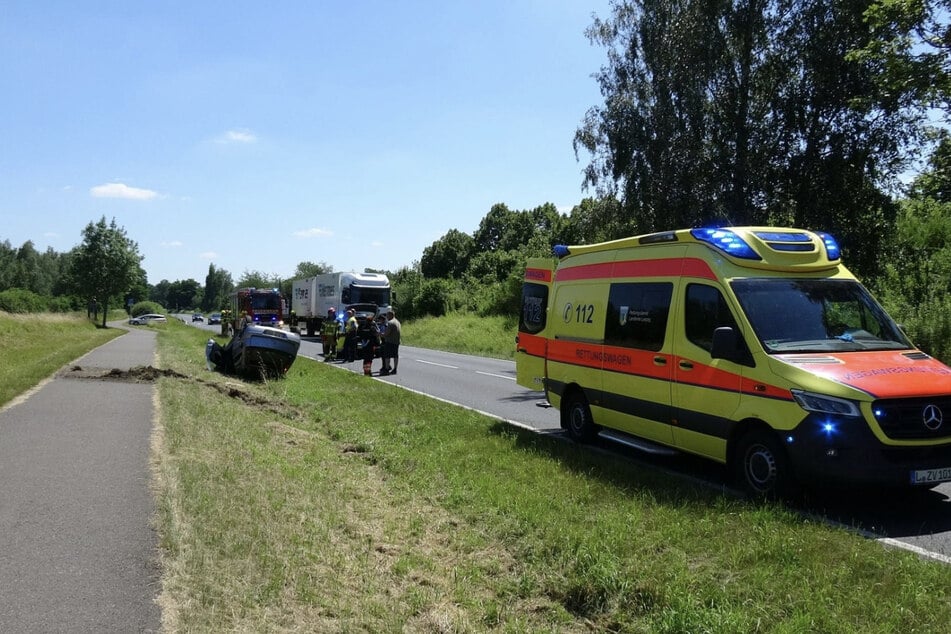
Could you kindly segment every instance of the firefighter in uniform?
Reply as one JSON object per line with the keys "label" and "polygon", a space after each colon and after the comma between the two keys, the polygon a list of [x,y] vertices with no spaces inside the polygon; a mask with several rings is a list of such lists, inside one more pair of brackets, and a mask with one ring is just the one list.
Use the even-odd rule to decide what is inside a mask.
{"label": "firefighter in uniform", "polygon": [[335,309],[331,307],[328,311],[327,317],[323,323],[322,330],[324,361],[336,361],[338,326]]}

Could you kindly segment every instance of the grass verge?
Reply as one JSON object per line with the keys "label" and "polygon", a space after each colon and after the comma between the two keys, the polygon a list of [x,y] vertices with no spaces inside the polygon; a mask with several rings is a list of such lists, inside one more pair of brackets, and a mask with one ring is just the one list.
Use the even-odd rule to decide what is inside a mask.
{"label": "grass verge", "polygon": [[13,314],[0,312],[0,407],[18,395],[32,388],[65,365],[94,348],[122,334],[122,330],[97,328],[93,322],[79,315],[49,314]]}
{"label": "grass verge", "polygon": [[402,324],[402,342],[406,345],[502,359],[514,359],[514,354],[517,319],[497,316],[485,317],[469,314],[452,314],[437,318],[427,317]]}
{"label": "grass verge", "polygon": [[638,466],[561,441],[514,429],[492,419],[300,357],[284,380],[251,384],[204,370],[203,350],[207,334],[173,322],[159,333],[160,364],[176,373],[159,380],[159,419],[153,451],[163,563],[163,618],[169,631],[210,631],[593,632],[939,632],[951,621],[951,569],[808,520],[777,507],[752,506]]}

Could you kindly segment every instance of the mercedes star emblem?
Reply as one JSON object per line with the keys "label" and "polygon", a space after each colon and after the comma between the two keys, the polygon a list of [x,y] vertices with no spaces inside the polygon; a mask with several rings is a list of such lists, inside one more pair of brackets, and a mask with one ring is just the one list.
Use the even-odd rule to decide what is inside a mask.
{"label": "mercedes star emblem", "polygon": [[925,427],[933,431],[939,430],[943,422],[943,413],[939,407],[933,404],[926,405],[922,412],[922,419]]}

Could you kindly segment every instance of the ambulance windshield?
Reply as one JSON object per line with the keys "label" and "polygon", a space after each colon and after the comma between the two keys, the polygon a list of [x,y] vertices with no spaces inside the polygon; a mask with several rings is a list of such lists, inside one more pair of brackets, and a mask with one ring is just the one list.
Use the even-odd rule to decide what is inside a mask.
{"label": "ambulance windshield", "polygon": [[760,278],[733,281],[731,285],[757,336],[768,353],[825,352],[907,349],[913,347],[894,322],[860,284],[853,280],[827,279],[812,279],[800,280]]}

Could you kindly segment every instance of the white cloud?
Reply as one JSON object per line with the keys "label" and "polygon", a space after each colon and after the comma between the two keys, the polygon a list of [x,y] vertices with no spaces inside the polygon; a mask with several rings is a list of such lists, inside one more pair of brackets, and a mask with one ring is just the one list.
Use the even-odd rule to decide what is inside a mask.
{"label": "white cloud", "polygon": [[308,229],[298,230],[293,233],[294,236],[302,238],[312,238],[329,237],[333,236],[333,232],[329,230],[320,228],[310,228]]}
{"label": "white cloud", "polygon": [[110,183],[93,187],[90,190],[91,196],[99,198],[116,198],[138,200],[148,200],[154,198],[158,195],[155,191],[145,189],[130,187],[121,183]]}
{"label": "white cloud", "polygon": [[176,240],[172,240],[174,241],[162,242],[161,245],[162,247],[167,248],[176,248],[184,246],[182,241]]}
{"label": "white cloud", "polygon": [[207,252],[199,253],[199,258],[207,260],[213,260],[219,258],[219,253],[212,251]]}
{"label": "white cloud", "polygon": [[224,144],[229,144],[240,143],[244,144],[255,143],[257,140],[257,136],[249,130],[245,129],[240,129],[238,130],[229,130],[217,138],[217,143]]}

